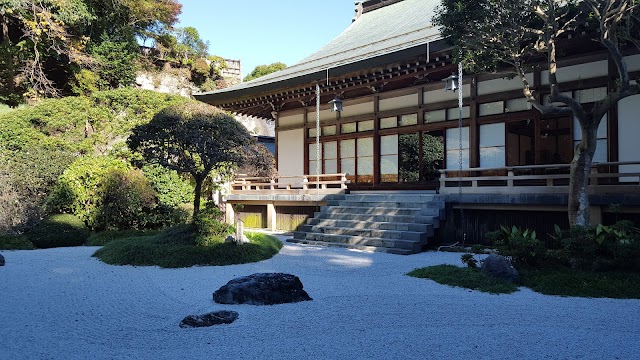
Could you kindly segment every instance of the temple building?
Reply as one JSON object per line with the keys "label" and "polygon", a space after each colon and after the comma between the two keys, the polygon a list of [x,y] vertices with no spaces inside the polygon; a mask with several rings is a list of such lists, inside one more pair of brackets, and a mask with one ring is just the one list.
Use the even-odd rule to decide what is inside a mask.
{"label": "temple building", "polygon": [[[227,200],[234,204],[244,204],[243,216],[255,226],[302,231],[298,237],[301,242],[326,243],[377,250],[397,247],[379,239],[409,239],[415,231],[421,247],[432,239],[444,241],[465,234],[464,241],[482,242],[484,232],[496,229],[500,225],[517,225],[550,232],[554,224],[566,226],[568,179],[574,146],[581,138],[580,126],[570,114],[543,115],[532,107],[523,96],[522,81],[493,74],[464,74],[460,91],[445,91],[443,80],[457,72],[457,64],[452,62],[451,48],[430,21],[439,0],[371,0],[357,3],[355,21],[335,39],[299,63],[272,74],[228,88],[197,95],[196,99],[240,114],[275,120],[277,179],[237,179]],[[614,217],[636,219],[640,210],[640,144],[636,139],[640,131],[640,94],[621,100],[601,122],[590,188],[593,222],[611,222]],[[559,63],[558,78],[564,93],[587,105],[603,98],[615,83],[617,74],[609,54],[589,40],[572,39]],[[548,101],[548,72],[543,64],[526,76],[543,104]],[[631,77],[640,78],[640,53],[624,53]],[[380,225],[384,223],[429,225],[425,227]],[[385,234],[385,226],[399,234]],[[368,204],[372,211],[357,210]],[[419,246],[413,244],[410,252],[418,251]],[[361,232],[348,231],[356,226]],[[413,213],[405,209],[423,209]],[[457,99],[462,92],[461,107]],[[341,219],[341,213],[352,215]]]}

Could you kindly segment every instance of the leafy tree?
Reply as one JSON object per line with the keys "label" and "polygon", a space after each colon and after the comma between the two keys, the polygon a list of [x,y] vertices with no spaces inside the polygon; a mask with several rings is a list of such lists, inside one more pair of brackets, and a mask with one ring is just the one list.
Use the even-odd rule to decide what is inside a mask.
{"label": "leafy tree", "polygon": [[127,41],[115,41],[104,36],[101,42],[91,46],[89,52],[93,57],[97,63],[97,75],[100,77],[98,82],[103,90],[107,90],[111,88],[117,88],[123,86],[128,86],[134,83],[136,78],[138,53],[138,45]]}
{"label": "leafy tree", "polygon": [[269,74],[286,68],[288,66],[281,62],[277,62],[269,65],[259,65],[247,76],[242,81],[250,81],[255,79]]}
{"label": "leafy tree", "polygon": [[241,165],[244,161],[244,148],[252,144],[253,140],[245,128],[230,115],[214,107],[201,103],[188,103],[181,106],[167,107],[154,117],[150,123],[135,127],[127,142],[132,151],[140,152],[146,160],[152,163],[157,163],[170,169],[185,173],[191,173],[195,182],[193,219],[197,218],[199,210],[203,183],[209,173],[216,167],[230,164]]}
{"label": "leafy tree", "polygon": [[176,0],[118,0],[114,1],[92,0],[84,0],[94,19],[88,28],[81,31],[91,36],[92,41],[98,41],[104,35],[114,38],[135,40],[135,37],[155,39],[169,29],[178,22],[178,16],[181,12],[182,5]]}
{"label": "leafy tree", "polygon": [[245,155],[247,160],[244,165],[238,168],[237,172],[241,174],[245,174],[252,177],[265,177],[270,178],[277,175],[277,170],[275,164],[275,158],[269,149],[263,144],[256,143],[246,148]]}
{"label": "leafy tree", "polygon": [[31,97],[50,96],[58,96],[60,84],[56,84],[52,78],[53,69],[47,66],[47,60],[65,63],[84,63],[87,59],[83,54],[85,38],[75,36],[69,31],[71,27],[81,27],[93,19],[84,2],[80,0],[0,0],[0,24],[1,32],[0,61],[2,65],[0,74],[3,85],[2,99],[14,107],[22,100],[15,92],[26,93]]}
{"label": "leafy tree", "polygon": [[191,70],[191,80],[195,85],[201,86],[210,78],[211,68],[206,59],[202,58],[197,58],[193,63]]}
{"label": "leafy tree", "polygon": [[[176,23],[182,6],[175,0],[121,0],[113,1],[91,0],[0,0],[0,100],[14,107],[22,102],[24,96],[29,98],[56,97],[72,90],[71,81],[82,69],[93,70],[98,64],[106,82],[111,86],[130,83],[130,76],[125,73],[136,72],[132,54],[137,54],[137,38],[157,37]],[[89,54],[88,49],[94,49],[94,53]]]}
{"label": "leafy tree", "polygon": [[208,51],[209,43],[200,38],[198,30],[192,27],[187,27],[183,28],[179,28],[175,31],[177,42],[175,49],[178,60],[179,58],[182,62],[186,62],[190,59],[206,57]]}
{"label": "leafy tree", "polygon": [[[639,84],[631,85],[628,69],[622,54],[622,48],[627,41],[638,46],[638,17],[640,13],[638,0],[525,0],[521,1],[501,0],[444,0],[433,22],[442,28],[442,33],[455,48],[454,56],[470,70],[493,72],[511,68],[511,74],[522,80],[524,95],[536,110],[544,114],[572,113],[580,124],[582,139],[575,149],[570,168],[569,202],[568,206],[569,220],[572,225],[588,225],[590,217],[588,182],[591,166],[597,143],[597,130],[603,116],[623,98],[640,93]],[[558,61],[562,45],[569,36],[589,38],[601,44],[608,52],[616,66],[618,80],[605,98],[596,102],[592,108],[586,108],[578,100],[563,94],[557,77]],[[536,95],[525,77],[525,72],[545,61],[549,72],[549,105],[544,105]]]}

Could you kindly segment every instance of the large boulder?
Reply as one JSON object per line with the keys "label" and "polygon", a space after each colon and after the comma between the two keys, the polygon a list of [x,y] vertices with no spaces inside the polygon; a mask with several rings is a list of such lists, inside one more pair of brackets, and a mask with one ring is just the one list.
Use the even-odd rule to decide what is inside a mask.
{"label": "large boulder", "polygon": [[303,288],[303,285],[298,277],[294,275],[281,273],[260,273],[234,279],[229,282],[213,293],[213,300],[218,303],[227,304],[271,305],[275,304],[292,303],[312,300]]}
{"label": "large boulder", "polygon": [[230,324],[238,318],[239,314],[234,311],[220,311],[216,312],[213,312],[201,315],[190,315],[184,318],[179,325],[182,328],[207,327],[215,325],[226,324]]}
{"label": "large boulder", "polygon": [[520,280],[518,271],[514,268],[510,260],[503,256],[499,255],[492,254],[483,260],[481,267],[481,271],[493,277],[509,281],[513,283],[519,283]]}
{"label": "large boulder", "polygon": [[5,261],[4,257],[0,254],[0,266],[4,266],[5,265]]}

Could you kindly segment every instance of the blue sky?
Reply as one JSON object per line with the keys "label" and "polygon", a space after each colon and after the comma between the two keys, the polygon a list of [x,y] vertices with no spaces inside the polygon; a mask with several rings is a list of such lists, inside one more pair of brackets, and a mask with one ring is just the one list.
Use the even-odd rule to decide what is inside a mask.
{"label": "blue sky", "polygon": [[210,42],[210,53],[226,58],[242,60],[243,77],[252,71],[256,66],[280,61],[290,66],[319,49],[339,34],[351,24],[355,8],[353,0],[224,0],[179,0],[183,6],[178,27],[193,26],[199,31],[201,38]]}

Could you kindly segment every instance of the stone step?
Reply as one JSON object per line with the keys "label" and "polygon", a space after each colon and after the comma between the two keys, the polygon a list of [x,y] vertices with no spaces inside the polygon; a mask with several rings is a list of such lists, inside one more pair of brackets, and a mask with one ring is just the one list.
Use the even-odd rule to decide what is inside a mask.
{"label": "stone step", "polygon": [[372,238],[391,239],[395,239],[417,241],[422,243],[426,243],[428,233],[424,232],[405,231],[357,228],[345,227],[317,226],[307,225],[307,226],[299,228],[300,231],[310,232],[318,234],[323,234],[346,235]]}
{"label": "stone step", "polygon": [[334,214],[322,212],[315,212],[314,218],[322,219],[345,220],[353,220],[373,222],[387,222],[410,223],[417,223],[432,224],[436,222],[438,218],[437,216],[427,216],[421,215],[417,216],[405,215],[380,215],[358,214],[350,214],[336,213]]}
{"label": "stone step", "polygon": [[388,239],[357,236],[333,234],[328,234],[306,233],[305,239],[311,241],[318,241],[332,243],[338,243],[359,246],[371,246],[379,248],[394,248],[419,252],[422,248],[422,243],[419,241],[399,239]]}
{"label": "stone step", "polygon": [[380,215],[417,216],[421,215],[426,216],[439,216],[444,215],[444,210],[436,208],[425,207],[423,208],[404,208],[382,207],[351,206],[350,206],[323,206],[319,211],[332,214],[361,214]]}
{"label": "stone step", "polygon": [[432,201],[437,201],[441,200],[440,195],[414,195],[404,194],[382,195],[366,195],[350,194],[346,194],[344,200],[349,201],[384,201],[407,202],[418,202],[420,203]]}
{"label": "stone step", "polygon": [[445,201],[435,201],[421,202],[413,201],[403,202],[393,201],[365,200],[361,201],[343,200],[339,200],[331,203],[326,204],[330,206],[360,207],[364,206],[369,207],[382,207],[405,208],[426,208],[424,207],[434,208],[445,209]]}
{"label": "stone step", "polygon": [[[382,207],[348,206],[322,206],[319,211],[332,214],[360,214],[383,215],[420,215],[423,209],[419,208],[402,208]],[[439,215],[438,209],[429,209],[424,215],[430,215],[434,216]]]}
{"label": "stone step", "polygon": [[392,254],[405,255],[409,255],[417,253],[416,251],[394,248],[383,248],[372,246],[368,246],[354,245],[339,243],[334,243],[319,241],[315,241],[303,239],[297,239],[288,239],[287,241],[292,243],[296,243],[309,245],[316,246],[324,246],[337,247],[351,249],[355,249],[363,251],[372,252],[384,252]]}
{"label": "stone step", "polygon": [[351,220],[321,219],[312,218],[308,220],[306,225],[301,225],[300,230],[304,232],[303,227],[308,226],[310,227],[315,226],[344,227],[358,229],[364,228],[369,229],[391,230],[398,231],[402,231],[423,232],[427,234],[427,236],[433,236],[434,224],[401,223],[397,222],[375,222]]}

